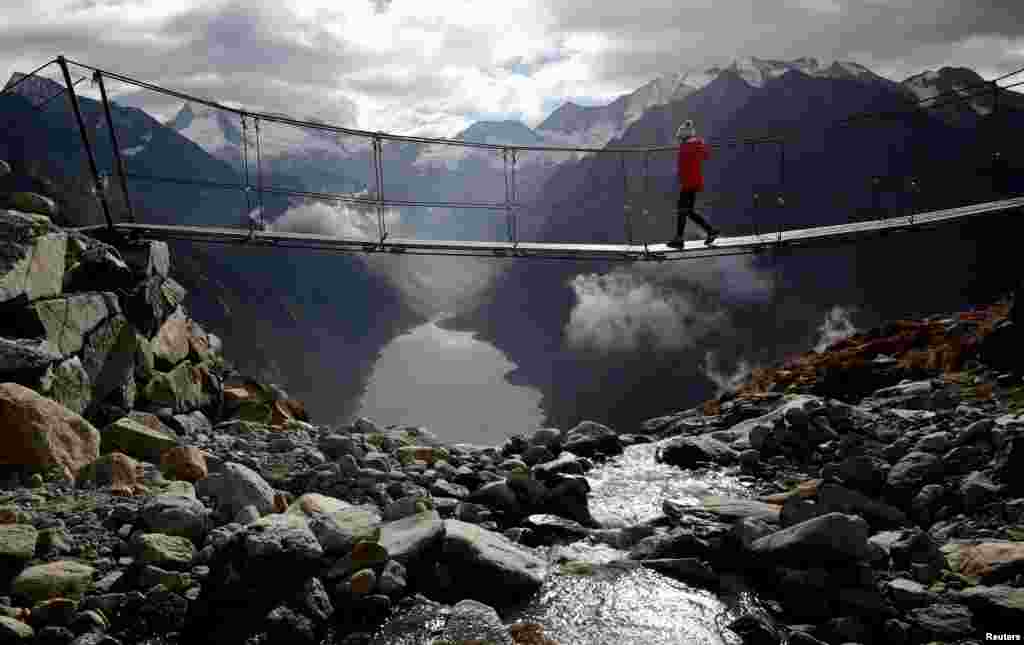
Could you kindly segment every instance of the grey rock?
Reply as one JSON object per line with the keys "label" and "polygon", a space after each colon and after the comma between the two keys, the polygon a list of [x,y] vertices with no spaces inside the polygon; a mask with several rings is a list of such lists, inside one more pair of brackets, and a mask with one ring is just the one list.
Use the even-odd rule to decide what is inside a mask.
{"label": "grey rock", "polygon": [[937,596],[920,583],[906,578],[896,578],[884,584],[885,591],[897,606],[902,609],[920,607],[928,605],[935,601]]}
{"label": "grey rock", "polygon": [[500,534],[457,520],[444,520],[443,560],[452,572],[452,577],[460,586],[463,596],[485,602],[496,602],[500,605],[533,593],[542,585],[546,572],[545,561],[523,547],[513,543]]}
{"label": "grey rock", "polygon": [[1024,589],[1008,585],[997,585],[987,586],[980,585],[969,587],[958,594],[958,599],[966,604],[978,617],[980,622],[989,625],[993,624],[1011,626],[1024,624]]}
{"label": "grey rock", "polygon": [[542,481],[551,479],[560,474],[575,475],[583,475],[586,469],[578,456],[568,452],[563,452],[555,459],[547,462],[535,464],[531,469],[532,477]]}
{"label": "grey rock", "polygon": [[153,277],[167,278],[170,270],[170,253],[166,242],[146,240],[135,244],[122,246],[120,251],[125,262],[138,274],[146,278]]}
{"label": "grey rock", "polygon": [[93,398],[91,379],[76,355],[66,360],[53,366],[48,384],[44,392],[48,396],[78,414],[83,414]]}
{"label": "grey rock", "polygon": [[381,522],[381,517],[377,508],[371,505],[359,506],[329,496],[307,493],[293,503],[286,514],[304,517],[326,553],[337,554],[348,552],[357,541],[371,537]]}
{"label": "grey rock", "polygon": [[781,560],[799,560],[805,562],[822,562],[859,560],[868,558],[869,552],[867,545],[868,524],[860,517],[838,513],[829,513],[783,529],[754,541],[750,549],[753,554]]}
{"label": "grey rock", "polygon": [[621,453],[623,448],[617,434],[614,430],[596,422],[588,421],[583,421],[566,433],[563,449],[578,455],[590,457],[599,452],[608,455],[613,455]]}
{"label": "grey rock", "polygon": [[694,437],[682,437],[670,440],[661,446],[657,454],[658,461],[682,468],[693,468],[700,462],[711,462],[722,465],[728,465],[736,462],[738,458],[738,453],[724,443],[706,435]]}
{"label": "grey rock", "polygon": [[839,512],[859,515],[865,519],[873,529],[896,527],[906,525],[909,521],[905,514],[899,509],[868,497],[862,493],[834,484],[825,482],[819,486],[817,498],[823,513]]}
{"label": "grey rock", "polygon": [[914,446],[914,450],[919,451],[935,453],[944,453],[952,446],[953,442],[950,433],[943,431],[938,431],[926,435],[920,438]]}
{"label": "grey rock", "polygon": [[300,564],[318,562],[323,554],[323,550],[305,518],[291,514],[270,514],[243,528],[243,545],[246,556],[251,559],[269,558],[279,560],[293,561]]}
{"label": "grey rock", "polygon": [[61,294],[67,244],[67,234],[59,232],[46,217],[10,211],[0,210],[0,283],[0,303],[20,298],[29,301]]}
{"label": "grey rock", "polygon": [[513,640],[494,608],[471,599],[459,601],[452,609],[442,633],[442,638],[456,642],[463,642],[471,640],[485,642],[495,645],[513,645]]}
{"label": "grey rock", "polygon": [[916,489],[940,476],[942,472],[942,466],[940,458],[933,454],[919,451],[913,451],[908,453],[891,468],[887,477],[887,485],[891,488],[899,490],[909,490]]}
{"label": "grey rock", "polygon": [[932,605],[911,610],[908,614],[909,621],[930,639],[953,640],[970,636],[974,631],[971,612],[966,606],[954,604],[938,603]]}
{"label": "grey rock", "polygon": [[260,475],[251,469],[241,464],[232,462],[225,464],[222,474],[219,490],[215,491],[219,507],[222,507],[228,517],[234,517],[241,509],[250,504],[254,505],[261,514],[271,513],[274,509],[274,490]]}
{"label": "grey rock", "polygon": [[50,364],[60,361],[62,357],[59,351],[46,340],[34,339],[9,339],[0,337],[0,373],[37,372],[41,375]]}
{"label": "grey rock", "polygon": [[151,532],[187,537],[200,545],[211,525],[210,511],[197,499],[192,485],[187,482],[175,482],[176,494],[160,494],[142,508],[141,515],[142,520]]}
{"label": "grey rock", "polygon": [[439,544],[445,533],[445,522],[436,511],[428,511],[380,525],[381,532],[378,543],[385,548],[391,558],[408,567],[413,561],[418,560],[419,556],[433,547]]}
{"label": "grey rock", "polygon": [[1001,491],[1001,487],[993,482],[988,476],[981,472],[975,471],[966,477],[961,483],[959,490],[962,504],[966,510],[971,511],[993,500]]}

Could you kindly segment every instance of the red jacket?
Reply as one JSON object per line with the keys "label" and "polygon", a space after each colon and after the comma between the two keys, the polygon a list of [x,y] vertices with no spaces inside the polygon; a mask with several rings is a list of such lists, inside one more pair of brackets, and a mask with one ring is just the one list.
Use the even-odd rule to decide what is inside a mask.
{"label": "red jacket", "polygon": [[704,183],[701,168],[702,162],[710,158],[710,150],[704,140],[698,137],[692,137],[680,144],[678,156],[678,173],[681,189],[685,191],[701,191],[704,187]]}

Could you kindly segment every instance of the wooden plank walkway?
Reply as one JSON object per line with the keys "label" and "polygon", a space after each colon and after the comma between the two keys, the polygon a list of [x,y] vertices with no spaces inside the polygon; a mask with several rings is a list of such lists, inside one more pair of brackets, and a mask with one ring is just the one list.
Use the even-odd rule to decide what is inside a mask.
{"label": "wooden plank walkway", "polygon": [[[712,246],[706,246],[702,240],[689,240],[683,249],[670,248],[666,243],[622,245],[607,244],[519,242],[447,241],[389,238],[384,241],[348,239],[324,235],[252,230],[239,228],[118,223],[114,226],[120,233],[139,238],[326,250],[345,252],[384,252],[423,255],[457,255],[483,257],[537,258],[579,260],[603,260],[662,261],[754,253],[775,247],[804,246],[842,242],[875,234],[923,229],[956,222],[974,216],[1011,212],[1024,207],[1024,196],[1009,199],[891,218],[743,236],[719,237]],[[105,224],[78,228],[85,233],[106,229]]]}

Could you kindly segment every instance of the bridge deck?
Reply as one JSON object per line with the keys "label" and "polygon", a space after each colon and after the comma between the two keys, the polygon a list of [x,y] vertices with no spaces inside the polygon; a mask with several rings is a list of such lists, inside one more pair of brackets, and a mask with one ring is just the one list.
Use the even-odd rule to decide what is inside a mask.
{"label": "bridge deck", "polygon": [[[1024,196],[1009,199],[891,218],[743,236],[720,237],[710,248],[701,240],[687,240],[684,250],[672,248],[663,243],[649,244],[646,249],[643,244],[624,245],[608,244],[475,241],[447,241],[389,238],[384,241],[350,239],[314,234],[268,231],[251,231],[239,228],[118,223],[114,226],[119,232],[141,238],[266,246],[294,247],[349,252],[384,252],[426,255],[456,255],[498,257],[553,258],[587,260],[607,259],[622,260],[676,260],[756,252],[767,247],[809,245],[865,236],[875,233],[926,228],[975,216],[1009,211],[1024,207]],[[104,224],[76,229],[85,232],[106,229]]]}

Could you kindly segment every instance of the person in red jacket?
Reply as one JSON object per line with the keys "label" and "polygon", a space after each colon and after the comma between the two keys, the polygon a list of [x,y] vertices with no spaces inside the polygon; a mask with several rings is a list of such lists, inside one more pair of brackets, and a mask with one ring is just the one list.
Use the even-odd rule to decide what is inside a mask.
{"label": "person in red jacket", "polygon": [[687,217],[693,218],[707,233],[706,244],[711,244],[720,232],[695,211],[696,194],[702,190],[704,186],[701,164],[710,157],[710,150],[704,140],[696,136],[694,121],[687,119],[677,130],[676,137],[679,142],[678,165],[678,174],[680,182],[680,193],[677,208],[678,223],[676,238],[667,244],[672,247],[682,248],[684,244],[684,231]]}

